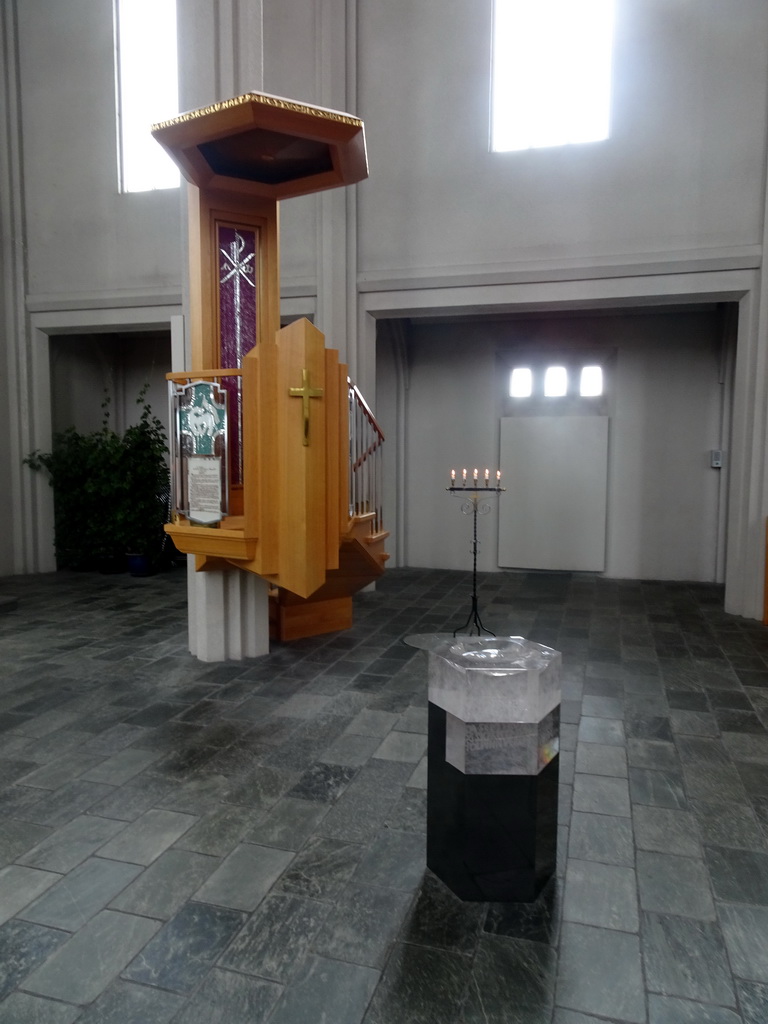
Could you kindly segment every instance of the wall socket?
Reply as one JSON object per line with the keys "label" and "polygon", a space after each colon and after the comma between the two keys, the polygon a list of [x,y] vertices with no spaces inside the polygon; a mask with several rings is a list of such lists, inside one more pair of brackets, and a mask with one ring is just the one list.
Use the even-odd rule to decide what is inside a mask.
{"label": "wall socket", "polygon": [[710,462],[711,468],[722,468],[723,458],[723,451],[718,449],[713,449],[710,453]]}

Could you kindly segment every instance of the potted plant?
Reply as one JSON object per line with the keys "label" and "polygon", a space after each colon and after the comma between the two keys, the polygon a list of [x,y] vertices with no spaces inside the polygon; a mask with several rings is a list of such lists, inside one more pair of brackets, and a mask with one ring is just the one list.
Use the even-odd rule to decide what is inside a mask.
{"label": "potted plant", "polygon": [[109,396],[103,401],[104,420],[100,430],[82,434],[72,427],[55,435],[51,453],[33,452],[23,461],[33,469],[47,472],[54,494],[55,548],[59,567],[88,568],[124,568],[127,554],[142,556],[145,566],[140,573],[158,561],[163,548],[163,524],[167,519],[169,483],[166,434],[161,421],[153,415],[146,398],[148,385],[144,385],[136,401],[143,408],[139,421],[120,434],[111,429],[109,421]]}
{"label": "potted plant", "polygon": [[115,508],[116,534],[121,536],[131,572],[137,575],[144,575],[153,570],[161,554],[165,538],[163,524],[168,521],[169,505],[169,481],[167,437],[162,423],[153,413],[146,399],[146,385],[137,399],[137,404],[143,405],[139,422],[127,428],[122,436],[119,466],[125,497]]}

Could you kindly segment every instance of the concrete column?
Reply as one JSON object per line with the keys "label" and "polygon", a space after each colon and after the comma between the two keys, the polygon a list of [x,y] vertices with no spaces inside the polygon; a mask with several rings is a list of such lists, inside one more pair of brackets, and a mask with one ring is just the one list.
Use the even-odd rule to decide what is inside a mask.
{"label": "concrete column", "polygon": [[190,558],[188,581],[188,610],[189,650],[202,662],[217,662],[254,657],[269,653],[268,582],[253,574],[235,569],[195,572]]}

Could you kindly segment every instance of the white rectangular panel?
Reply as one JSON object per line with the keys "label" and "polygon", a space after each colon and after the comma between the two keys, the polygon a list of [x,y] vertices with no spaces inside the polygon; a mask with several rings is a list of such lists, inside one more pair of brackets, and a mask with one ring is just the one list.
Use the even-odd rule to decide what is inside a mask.
{"label": "white rectangular panel", "polygon": [[499,498],[499,565],[504,567],[569,571],[603,571],[605,567],[608,439],[608,418],[595,416],[521,416],[501,419],[500,463],[503,485],[508,489]]}

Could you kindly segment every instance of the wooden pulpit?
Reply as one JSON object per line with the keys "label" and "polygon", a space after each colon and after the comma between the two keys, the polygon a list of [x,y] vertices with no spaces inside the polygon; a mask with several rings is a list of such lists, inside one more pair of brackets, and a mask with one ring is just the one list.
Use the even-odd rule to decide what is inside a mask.
{"label": "wooden pulpit", "polygon": [[[174,420],[171,428],[174,521],[165,528],[181,551],[196,556],[196,570],[234,566],[265,578],[275,586],[274,633],[284,639],[351,626],[351,594],[381,573],[385,559],[378,487],[359,487],[359,481],[376,482],[375,466],[383,436],[333,349],[326,349],[323,334],[305,319],[279,329],[278,203],[282,199],[358,182],[368,175],[362,121],[349,115],[259,93],[249,93],[154,126],[153,133],[189,180],[189,242],[191,366],[188,371],[169,374]],[[363,404],[367,417],[349,416],[355,402]],[[359,424],[365,426],[366,438],[352,437]]]}

